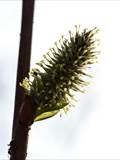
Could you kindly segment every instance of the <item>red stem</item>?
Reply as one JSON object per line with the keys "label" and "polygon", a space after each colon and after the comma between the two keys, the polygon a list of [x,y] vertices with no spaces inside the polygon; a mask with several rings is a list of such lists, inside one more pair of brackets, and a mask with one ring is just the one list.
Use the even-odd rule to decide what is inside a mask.
{"label": "red stem", "polygon": [[26,158],[27,147],[28,141],[28,133],[30,129],[30,127],[33,121],[33,117],[34,113],[33,109],[33,105],[30,97],[27,96],[26,95],[24,99],[24,92],[22,88],[20,87],[19,82],[22,82],[23,78],[24,78],[29,75],[28,74],[30,66],[31,49],[32,35],[33,20],[34,6],[35,0],[22,0],[22,21],[21,28],[19,53],[18,62],[17,77],[16,88],[15,103],[14,116],[13,121],[12,140],[10,143],[10,147],[8,151],[8,152],[10,155],[10,160],[25,160]]}

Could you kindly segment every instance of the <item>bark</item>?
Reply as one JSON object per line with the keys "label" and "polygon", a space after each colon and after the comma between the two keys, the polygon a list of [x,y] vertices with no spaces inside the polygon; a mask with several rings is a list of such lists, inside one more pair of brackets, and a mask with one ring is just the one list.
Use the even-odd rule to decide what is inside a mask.
{"label": "bark", "polygon": [[8,152],[10,155],[10,160],[25,160],[26,156],[27,147],[28,139],[28,132],[32,123],[33,119],[33,113],[34,115],[32,108],[33,110],[31,99],[32,98],[24,96],[24,94],[23,89],[19,86],[19,82],[22,82],[23,78],[28,75],[29,70],[30,66],[31,48],[32,34],[33,18],[34,8],[34,4],[35,0],[23,0],[22,3],[22,20],[21,27],[20,42],[19,53],[18,62],[17,77],[16,86],[15,103],[14,116],[13,121],[12,140],[10,143],[10,147]]}

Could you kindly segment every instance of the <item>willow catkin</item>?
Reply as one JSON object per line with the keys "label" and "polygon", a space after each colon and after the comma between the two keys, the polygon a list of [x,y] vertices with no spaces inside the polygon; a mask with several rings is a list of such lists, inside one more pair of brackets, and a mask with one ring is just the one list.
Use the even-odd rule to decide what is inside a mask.
{"label": "willow catkin", "polygon": [[65,38],[63,35],[61,38],[58,42],[55,42],[54,47],[50,48],[50,49],[47,54],[44,55],[43,58],[40,62],[36,63],[36,68],[32,69],[30,73],[30,77],[29,79],[25,78],[22,83],[21,85],[24,89],[26,94],[32,97],[36,105],[36,110],[35,121],[40,120],[39,116],[48,112],[51,113],[49,117],[45,116],[48,118],[54,115],[60,111],[60,109],[64,109],[66,111],[68,110],[71,103],[71,98],[74,98],[70,91],[78,91],[83,92],[84,85],[85,87],[89,83],[85,81],[83,77],[88,76],[90,76],[86,73],[86,69],[92,64],[96,62],[98,50],[97,52],[96,47],[96,41],[95,36],[98,30],[97,28],[91,29],[93,30],[84,29],[82,32],[79,26],[76,26],[76,28],[75,32],[73,32],[69,31],[69,38]]}

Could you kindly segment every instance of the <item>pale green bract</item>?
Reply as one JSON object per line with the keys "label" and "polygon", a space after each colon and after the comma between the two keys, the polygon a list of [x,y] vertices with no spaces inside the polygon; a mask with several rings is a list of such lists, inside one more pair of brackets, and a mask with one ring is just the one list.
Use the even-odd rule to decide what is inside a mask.
{"label": "pale green bract", "polygon": [[95,63],[97,59],[98,51],[96,51],[96,41],[95,36],[98,30],[99,29],[95,28],[91,30],[85,29],[82,31],[80,31],[80,27],[76,25],[76,30],[72,34],[71,30],[69,33],[69,37],[68,39],[63,36],[61,38],[58,42],[55,42],[55,45],[48,52],[48,53],[43,56],[43,60],[39,61],[41,62],[36,63],[36,68],[32,69],[32,70],[29,75],[29,79],[25,78],[22,83],[19,84],[24,88],[26,94],[32,97],[33,100],[36,105],[36,110],[35,117],[34,121],[37,121],[51,117],[55,115],[63,108],[65,112],[69,110],[69,106],[71,105],[71,100],[73,96],[71,91],[77,91],[84,92],[83,88],[85,88],[83,87],[89,84],[89,83],[82,79],[86,76],[91,77],[85,71],[91,64]]}

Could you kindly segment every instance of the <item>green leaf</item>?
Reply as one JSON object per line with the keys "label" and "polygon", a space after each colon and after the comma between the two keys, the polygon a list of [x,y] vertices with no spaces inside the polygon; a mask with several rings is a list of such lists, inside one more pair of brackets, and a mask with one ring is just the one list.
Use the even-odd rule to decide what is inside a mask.
{"label": "green leaf", "polygon": [[60,110],[54,110],[56,111],[46,112],[41,114],[35,117],[34,122],[39,121],[46,119],[47,119],[56,115],[59,111]]}

